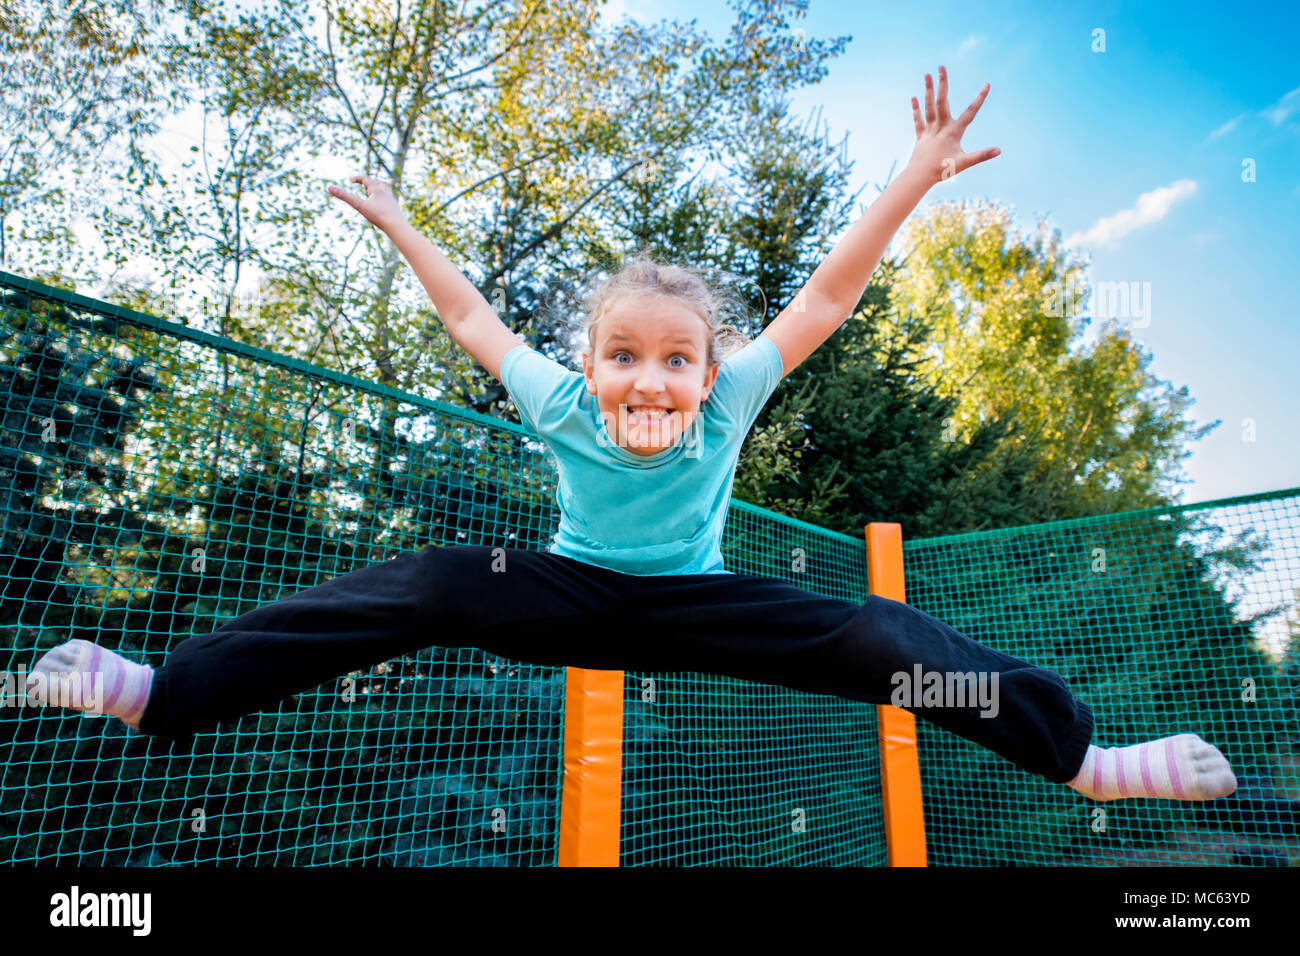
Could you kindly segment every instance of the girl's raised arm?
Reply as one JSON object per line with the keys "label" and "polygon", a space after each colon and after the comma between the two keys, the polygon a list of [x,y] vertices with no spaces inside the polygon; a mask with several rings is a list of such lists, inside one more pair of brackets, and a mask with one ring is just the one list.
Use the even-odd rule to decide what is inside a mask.
{"label": "girl's raised arm", "polygon": [[930,74],[925,74],[925,113],[924,120],[916,97],[911,100],[917,141],[907,167],[884,191],[838,243],[793,300],[761,334],[771,339],[782,355],[785,375],[790,373],[840,327],[855,308],[895,232],[932,186],[976,164],[999,156],[1000,150],[992,147],[968,153],[961,149],[961,138],[989,93],[988,83],[959,117],[950,116],[947,96],[948,86],[946,69],[940,65],[937,104]]}
{"label": "girl's raised arm", "polygon": [[500,379],[500,362],[506,351],[524,343],[503,324],[489,303],[465,276],[424,236],[407,221],[389,184],[364,175],[356,175],[351,181],[361,183],[367,190],[368,198],[363,199],[337,186],[329,186],[328,192],[358,211],[389,237],[406,258],[430,297],[441,320],[454,340],[496,378]]}

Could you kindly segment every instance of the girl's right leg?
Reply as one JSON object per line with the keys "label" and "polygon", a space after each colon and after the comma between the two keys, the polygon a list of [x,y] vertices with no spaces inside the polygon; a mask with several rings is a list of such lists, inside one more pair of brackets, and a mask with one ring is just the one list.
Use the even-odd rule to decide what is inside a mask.
{"label": "girl's right leg", "polygon": [[174,739],[255,712],[352,671],[430,646],[483,646],[481,636],[510,634],[514,649],[537,647],[541,664],[565,641],[570,649],[585,640],[596,640],[614,613],[617,595],[605,584],[588,576],[580,562],[561,561],[546,552],[483,546],[431,546],[359,569],[235,617],[210,634],[182,640],[153,675],[138,730]]}

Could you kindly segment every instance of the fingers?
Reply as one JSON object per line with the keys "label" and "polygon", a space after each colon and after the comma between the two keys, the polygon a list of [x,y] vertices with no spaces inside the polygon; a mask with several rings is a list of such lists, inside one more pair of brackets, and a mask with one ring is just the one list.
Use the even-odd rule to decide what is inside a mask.
{"label": "fingers", "polygon": [[357,174],[352,177],[350,181],[362,184],[366,189],[368,196],[373,198],[382,195],[386,193],[395,195],[391,187],[387,182],[379,180],[369,175],[363,174]]}
{"label": "fingers", "polygon": [[912,97],[911,102],[913,111],[914,125],[918,140],[924,132],[925,126],[920,111],[918,101],[916,97]]}
{"label": "fingers", "polygon": [[[371,177],[363,174],[356,174],[347,181],[352,182],[359,183],[366,187],[368,192],[373,192],[374,187],[378,182]],[[340,195],[350,195],[337,186],[328,187],[330,191],[338,190]]]}
{"label": "fingers", "polygon": [[346,203],[354,208],[358,208],[357,205],[358,199],[353,194],[342,188],[336,185],[331,185],[327,187],[327,192],[331,195],[342,200]]}
{"label": "fingers", "polygon": [[[347,182],[359,183],[364,187],[369,198],[374,198],[381,189],[385,185],[372,177],[364,174],[355,174]],[[360,208],[358,204],[362,199],[354,194],[336,185],[331,185],[326,188],[329,194],[341,199],[356,208]]]}
{"label": "fingers", "polygon": [[991,147],[983,150],[962,155],[957,161],[955,172],[961,172],[974,166],[1000,155],[1000,149],[995,147]]}
{"label": "fingers", "polygon": [[987,96],[990,89],[990,84],[986,83],[980,92],[957,120],[960,133],[965,129],[975,117]]}
{"label": "fingers", "polygon": [[940,125],[947,125],[951,119],[948,103],[948,83],[946,69],[942,64],[939,68],[939,80],[937,106],[937,114]]}
{"label": "fingers", "polygon": [[[936,101],[936,94],[931,74],[925,74],[925,122],[923,126],[916,99],[912,98],[914,121],[919,136],[926,126],[937,122],[940,127],[947,126],[952,120],[948,100],[948,78],[946,67],[940,65],[939,70],[939,81]],[[977,96],[957,120],[958,132],[963,132],[978,112],[987,96],[991,86],[987,82]]]}

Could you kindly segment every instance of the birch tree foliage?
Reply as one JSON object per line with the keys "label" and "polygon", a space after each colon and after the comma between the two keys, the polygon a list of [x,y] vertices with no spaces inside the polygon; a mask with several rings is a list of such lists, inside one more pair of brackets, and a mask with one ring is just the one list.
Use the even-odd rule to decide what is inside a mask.
{"label": "birch tree foliage", "polygon": [[[71,226],[77,214],[99,200],[106,183],[119,176],[129,183],[146,175],[147,162],[139,143],[157,130],[157,117],[147,102],[166,81],[166,68],[149,55],[149,39],[157,30],[166,4],[141,0],[0,0],[0,267],[57,283],[89,260]],[[111,142],[121,147],[116,153],[106,147]]]}
{"label": "birch tree foliage", "polygon": [[[197,144],[184,175],[169,183],[159,174],[136,209],[100,217],[119,263],[138,261],[144,252],[163,263],[156,272],[215,305],[202,321],[234,336],[391,385],[424,392],[460,359],[405,261],[383,236],[323,191],[340,177],[318,171],[325,161],[341,159],[392,184],[413,224],[488,294],[501,288],[511,320],[514,288],[551,282],[548,271],[574,267],[594,245],[615,246],[608,223],[632,174],[668,184],[676,158],[714,144],[720,120],[736,110],[719,96],[748,97],[764,85],[816,79],[825,44],[780,37],[801,3],[760,2],[741,7],[731,46],[713,47],[690,24],[600,26],[595,3],[496,2],[472,8],[440,3],[334,5],[281,0],[232,21],[218,5],[196,0],[183,5],[185,41],[176,26],[168,55],[185,77],[185,98],[202,105],[223,132]],[[232,306],[233,284],[247,263],[259,267],[263,284],[245,295],[247,314]]]}
{"label": "birch tree foliage", "polygon": [[[744,123],[764,94],[821,78],[821,61],[843,46],[791,37],[788,18],[802,15],[802,3],[742,3],[728,40],[716,46],[689,24],[599,26],[595,3],[493,3],[471,8],[442,3],[333,5],[283,0],[231,17],[222,4],[189,0],[151,40],[175,78],[165,97],[201,112],[200,139],[189,148],[181,174],[164,173],[160,156],[132,195],[122,180],[105,182],[97,223],[117,269],[144,264],[157,275],[149,290],[125,286],[105,297],[157,313],[157,286],[167,285],[205,303],[180,317],[226,335],[394,386],[492,410],[505,397],[449,340],[403,257],[375,230],[325,196],[324,185],[339,178],[314,171],[325,158],[343,157],[393,185],[413,223],[469,275],[513,327],[523,327],[547,287],[588,278],[593,250],[611,260],[634,244],[619,214],[634,196],[651,209],[673,195],[690,162],[728,156],[751,133]],[[235,291],[253,265],[262,274],[261,285],[239,298]],[[229,370],[223,355],[215,400],[226,402]]]}

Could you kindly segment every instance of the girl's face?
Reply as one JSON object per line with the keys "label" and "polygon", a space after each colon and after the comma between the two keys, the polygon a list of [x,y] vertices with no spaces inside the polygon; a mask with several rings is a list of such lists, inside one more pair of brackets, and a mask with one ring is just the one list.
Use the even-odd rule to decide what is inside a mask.
{"label": "girl's face", "polygon": [[708,327],[698,314],[674,299],[659,297],[626,297],[615,302],[596,324],[594,354],[582,356],[588,393],[596,396],[607,433],[621,446],[634,454],[651,455],[669,448],[692,423],[702,401],[708,397],[720,367],[706,364]]}

